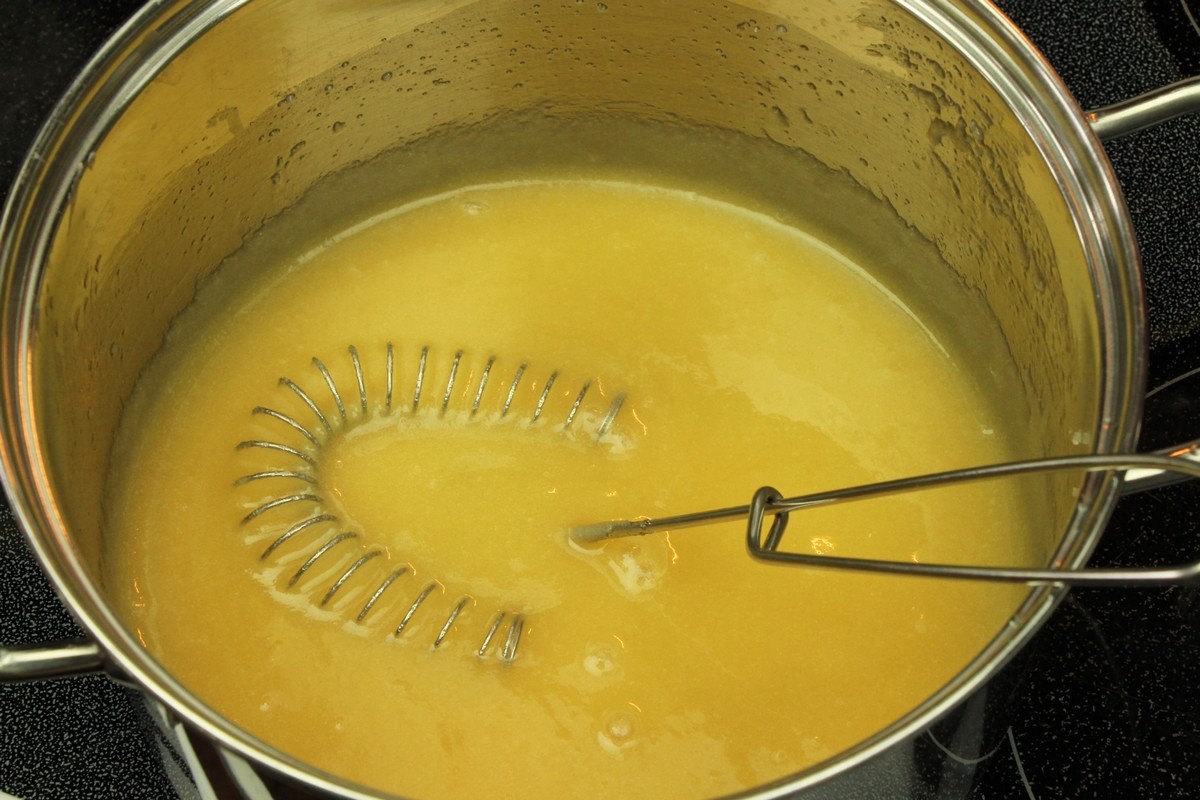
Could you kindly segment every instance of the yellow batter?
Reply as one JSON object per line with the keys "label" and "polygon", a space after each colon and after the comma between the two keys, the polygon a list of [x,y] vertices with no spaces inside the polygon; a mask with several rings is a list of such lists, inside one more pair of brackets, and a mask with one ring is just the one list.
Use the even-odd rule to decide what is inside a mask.
{"label": "yellow batter", "polygon": [[[416,797],[698,797],[730,792],[792,774],[861,740],[913,707],[959,670],[994,635],[1023,595],[1024,589],[763,566],[748,559],[738,523],[679,531],[582,550],[566,542],[566,528],[607,518],[670,514],[741,504],[768,482],[790,494],[1008,458],[1000,425],[942,342],[867,273],[805,233],[693,193],[601,181],[543,180],[469,187],[364,220],[328,241],[298,242],[291,256],[209,285],[174,330],[129,408],[116,458],[108,575],[143,643],[196,694],[247,729],[302,759],[366,785]],[[977,485],[794,515],[785,545],[808,552],[970,563],[1037,562],[1012,488]],[[512,664],[503,660],[502,641],[515,614],[525,620]],[[483,657],[477,651],[499,611],[510,613]],[[431,645],[463,597],[469,598],[435,651]],[[325,425],[281,376],[298,385],[327,418]],[[433,587],[398,636],[393,634],[423,589]],[[292,581],[314,554],[340,533],[355,534],[334,544]],[[341,412],[314,358],[326,368],[345,409]],[[300,422],[317,444],[288,424],[259,406]],[[329,590],[357,559],[370,555],[333,593]],[[359,621],[373,591],[400,572]],[[305,475],[239,478],[275,470]],[[304,498],[253,513],[275,499]]]}

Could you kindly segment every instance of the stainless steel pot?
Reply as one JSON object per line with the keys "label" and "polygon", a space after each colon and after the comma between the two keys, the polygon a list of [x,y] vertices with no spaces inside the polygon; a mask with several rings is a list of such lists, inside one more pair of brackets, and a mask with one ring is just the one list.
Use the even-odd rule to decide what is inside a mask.
{"label": "stainless steel pot", "polygon": [[[1144,369],[1144,319],[1135,242],[1117,185],[1097,140],[1199,106],[1200,85],[1182,86],[1131,105],[1084,115],[1026,41],[992,9],[971,0],[760,1],[729,5],[700,2],[516,2],[321,0],[160,1],[147,6],[87,67],[40,135],[5,209],[1,258],[3,302],[3,465],[8,494],[43,565],[96,642],[73,651],[0,653],[4,674],[43,675],[109,664],[223,746],[313,789],[351,798],[375,795],[297,761],[236,728],[193,696],[144,651],[109,606],[100,560],[109,451],[125,399],[195,287],[249,236],[325,177],[450,128],[534,113],[564,118],[620,115],[727,129],[803,151],[868,190],[937,246],[949,269],[944,276],[898,272],[890,277],[904,292],[951,284],[975,305],[977,318],[939,321],[968,335],[989,331],[990,357],[1007,361],[1020,377],[1011,408],[1028,431],[1029,455],[1130,450],[1135,445]],[[936,695],[878,735],[829,762],[759,792],[772,797],[801,789],[834,796],[881,784],[892,796],[907,790],[904,754],[916,735],[979,688],[1051,612],[1062,592],[1041,587],[980,656]],[[1069,523],[1046,534],[1057,563],[1082,565],[1096,542],[1115,497],[1115,481],[1095,479],[1053,511]]]}

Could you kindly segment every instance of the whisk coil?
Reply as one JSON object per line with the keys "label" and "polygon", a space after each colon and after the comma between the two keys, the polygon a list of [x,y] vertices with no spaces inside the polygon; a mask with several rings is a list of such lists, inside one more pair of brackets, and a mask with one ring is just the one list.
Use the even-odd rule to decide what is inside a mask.
{"label": "whisk coil", "polygon": [[[278,384],[296,397],[311,414],[314,422],[306,424],[287,413],[264,406],[253,407],[252,414],[277,422],[303,439],[299,446],[267,439],[248,439],[237,444],[237,450],[266,451],[301,463],[256,471],[236,479],[235,487],[266,481],[298,481],[309,486],[306,490],[272,493],[244,514],[241,525],[249,525],[282,509],[311,505],[311,510],[273,537],[259,558],[265,562],[302,534],[324,529],[308,556],[285,583],[290,590],[352,543],[364,549],[357,557],[340,556],[348,565],[336,573],[315,605],[326,609],[369,564],[391,560],[385,549],[367,545],[358,531],[346,530],[338,515],[329,511],[317,473],[319,452],[333,434],[342,433],[372,417],[364,365],[357,348],[352,345],[347,349],[354,380],[349,394],[343,392],[332,370],[317,356],[310,361],[333,408],[323,407],[310,390],[286,376]],[[514,662],[526,623],[525,614],[502,608],[492,618],[474,655],[482,659],[494,650],[501,663]],[[403,565],[367,582],[365,602],[353,617],[354,624],[364,625],[396,582],[413,572],[411,565]],[[408,605],[391,638],[403,636],[418,613],[429,606],[434,594],[447,591],[439,581],[427,581]],[[393,344],[388,342],[384,362],[383,397],[376,410],[384,416],[392,415],[397,388],[395,378],[396,358]],[[470,594],[462,594],[445,615],[430,646],[433,651],[441,647],[462,615],[477,604]],[[439,419],[448,413],[459,381],[465,352],[457,349],[452,357],[436,411]],[[420,412],[430,368],[430,346],[423,346],[418,357],[408,414]],[[465,417],[472,420],[479,413],[496,370],[497,356],[490,356],[482,370]],[[513,411],[518,389],[530,369],[524,361],[515,368],[497,415],[503,420]],[[624,395],[617,395],[596,424],[591,437],[598,442],[610,432],[623,406]],[[531,426],[541,422],[560,372],[552,370],[547,377],[528,421]],[[573,429],[592,384],[590,380],[583,382],[560,425],[563,433]]]}

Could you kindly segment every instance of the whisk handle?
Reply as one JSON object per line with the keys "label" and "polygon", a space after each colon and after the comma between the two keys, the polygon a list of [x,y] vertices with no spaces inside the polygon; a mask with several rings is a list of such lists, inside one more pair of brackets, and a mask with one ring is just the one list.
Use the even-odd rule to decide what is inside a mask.
{"label": "whisk handle", "polygon": [[[791,513],[802,509],[988,478],[1046,472],[1155,470],[1191,478],[1200,478],[1200,463],[1194,446],[1169,455],[1068,456],[964,469],[853,487],[785,499],[772,486],[759,489],[748,508],[747,546],[751,556],[761,560],[798,566],[812,566],[892,574],[1021,583],[1128,587],[1200,582],[1200,562],[1166,568],[1082,569],[1061,568],[1035,569],[918,563],[783,552],[777,551]],[[763,534],[766,514],[776,515],[770,529]]]}

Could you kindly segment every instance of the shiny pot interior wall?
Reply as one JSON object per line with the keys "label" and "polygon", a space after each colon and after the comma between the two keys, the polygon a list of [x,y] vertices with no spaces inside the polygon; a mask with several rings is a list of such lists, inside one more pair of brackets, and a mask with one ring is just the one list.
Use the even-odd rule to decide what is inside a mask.
{"label": "shiny pot interior wall", "polygon": [[[41,277],[35,344],[39,432],[61,512],[98,580],[108,457],[125,398],[200,282],[268,220],[293,204],[320,179],[443,131],[528,115],[597,119],[610,115],[729,130],[806,153],[876,196],[938,249],[949,269],[936,275],[914,272],[898,258],[881,278],[903,297],[922,297],[932,325],[974,345],[985,391],[1005,394],[1014,429],[1028,432],[1027,454],[1065,453],[1088,443],[1098,421],[1101,353],[1089,266],[1055,174],[1003,100],[952,48],[891,2],[771,2],[723,5],[683,0],[664,2],[367,2],[363,0],[260,0],[244,4],[177,4],[173,24],[146,32],[132,56],[151,55],[140,74],[108,76],[110,84],[146,83],[135,97],[104,84],[92,91],[91,108],[126,104],[120,116],[92,120],[104,133],[76,176]],[[871,248],[871,231],[829,212],[821,223],[849,247]],[[804,210],[823,207],[812,187],[779,185],[764,192]]]}

